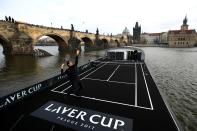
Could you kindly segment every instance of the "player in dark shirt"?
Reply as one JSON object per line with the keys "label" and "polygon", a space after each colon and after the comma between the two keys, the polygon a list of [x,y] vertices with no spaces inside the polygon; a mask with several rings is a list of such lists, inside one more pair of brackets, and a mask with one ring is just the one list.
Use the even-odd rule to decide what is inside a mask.
{"label": "player in dark shirt", "polygon": [[[69,96],[71,93],[75,93],[75,95],[78,95],[80,91],[80,90],[84,88],[83,84],[82,84],[78,75],[77,67],[78,63],[78,57],[80,52],[78,49],[76,53],[75,63],[71,61],[70,60],[66,61],[66,63],[68,67],[64,73],[67,74],[68,78],[70,81],[72,86],[68,93]],[[61,73],[63,73],[63,69],[64,65],[63,63],[61,66]]]}

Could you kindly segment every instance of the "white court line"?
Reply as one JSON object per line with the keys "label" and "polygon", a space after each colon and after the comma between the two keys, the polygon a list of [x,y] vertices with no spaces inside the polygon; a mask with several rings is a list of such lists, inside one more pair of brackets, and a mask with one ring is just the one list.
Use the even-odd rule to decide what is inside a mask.
{"label": "white court line", "polygon": [[53,92],[51,89],[51,92],[60,93],[64,93],[62,92],[53,90]]}
{"label": "white court line", "polygon": [[72,88],[72,85],[69,86],[60,92],[63,93],[64,93],[64,91],[68,90],[71,86]]}
{"label": "white court line", "polygon": [[[117,64],[122,65],[135,65],[136,62],[131,62],[133,63],[128,62],[122,63],[124,62],[117,62],[119,61],[115,62],[107,62],[95,61],[96,62],[106,63],[110,64],[114,64],[115,66],[115,64],[119,65]],[[136,64],[141,64],[143,62],[139,62]]]}
{"label": "white court line", "polygon": [[144,73],[144,71],[142,67],[142,64],[140,64],[141,66],[141,70],[142,70],[145,83],[148,95],[150,104],[151,104],[151,109],[154,110],[152,103],[152,102],[149,91],[146,80]]}
{"label": "white court line", "polygon": [[[68,83],[69,81],[69,80],[64,83],[51,90],[52,91],[53,91],[62,86]],[[84,72],[79,75],[80,76],[94,68],[93,66],[92,68],[91,68],[88,70]],[[101,63],[99,64],[97,65],[99,65],[103,64]]]}
{"label": "white court line", "polygon": [[52,131],[53,131],[55,127],[55,125],[52,125],[51,129],[49,130]]}
{"label": "white court line", "polygon": [[136,84],[134,83],[123,82],[117,81],[109,81],[107,82],[111,82],[123,84],[130,84],[128,85],[132,84]]}
{"label": "white court line", "polygon": [[[105,65],[107,64],[105,62],[105,64],[101,66],[95,70],[94,70],[79,80],[82,80],[86,77],[90,75],[96,71],[97,70],[101,68]],[[63,92],[67,90],[73,85],[70,85],[70,86],[61,91],[61,93],[65,93]]]}
{"label": "white court line", "polygon": [[135,106],[137,106],[137,73],[136,62],[135,65]]}
{"label": "white court line", "polygon": [[114,74],[120,66],[119,64],[117,67],[112,73],[107,80],[108,82],[109,80]]}
{"label": "white court line", "polygon": [[[130,83],[124,82],[114,81],[110,81],[98,79],[86,78],[83,79],[86,80],[84,79],[97,81],[105,82],[116,83],[123,84],[127,84],[131,85],[132,84],[136,84],[134,83]],[[61,93],[63,93],[71,87],[73,86],[71,85],[69,86],[60,92]],[[51,89],[51,91],[52,91],[52,90]]]}
{"label": "white court line", "polygon": [[[85,73],[94,68],[96,67],[93,67],[88,70],[84,72],[79,75],[80,76]],[[101,63],[96,66],[99,66],[103,63]]]}
{"label": "white court line", "polygon": [[55,91],[56,89],[68,83],[70,81],[66,81],[66,82],[62,84],[51,90],[51,91]]}
{"label": "white court line", "polygon": [[98,79],[88,78],[84,78],[84,81],[86,79],[91,80],[104,82],[102,81],[106,82],[115,83],[126,84],[130,84],[128,85],[132,84],[136,84],[134,83],[130,83],[117,81],[110,81]]}
{"label": "white court line", "polygon": [[104,82],[102,81],[106,82],[107,80],[98,79],[88,78],[84,78],[84,80],[87,79],[88,80],[99,81]]}
{"label": "white court line", "polygon": [[10,131],[12,131],[14,129],[24,116],[25,115],[21,115],[18,119],[9,130]]}
{"label": "white court line", "polygon": [[[144,107],[132,105],[131,104],[127,104],[119,102],[117,102],[106,100],[96,98],[84,96],[78,96],[74,94],[69,94],[75,97],[88,99],[98,101],[110,103],[115,104],[127,106],[132,107],[140,108],[148,110],[153,110],[150,108]],[[66,94],[68,93],[64,93],[58,92],[62,94]]]}
{"label": "white court line", "polygon": [[99,69],[106,65],[108,63],[106,63],[104,64],[95,70],[91,72],[81,79],[82,80],[88,76],[92,74],[98,70]]}

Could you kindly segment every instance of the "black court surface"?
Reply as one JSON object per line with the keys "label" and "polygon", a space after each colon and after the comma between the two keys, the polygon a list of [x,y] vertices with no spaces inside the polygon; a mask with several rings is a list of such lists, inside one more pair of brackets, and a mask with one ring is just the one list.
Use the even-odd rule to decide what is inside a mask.
{"label": "black court surface", "polygon": [[[69,97],[68,93],[72,87],[70,82],[66,79],[59,83],[50,87],[46,90],[25,99],[5,109],[0,111],[1,119],[1,125],[0,130],[4,129],[10,131],[26,130],[31,131],[39,130],[46,131],[80,130],[101,131],[110,131],[114,130],[123,131],[180,131],[172,114],[166,105],[157,88],[145,63],[141,62],[132,62],[128,63],[114,62],[115,63],[104,61],[81,72],[79,76],[85,88],[81,90],[79,96],[77,96],[72,92]],[[66,118],[62,116],[68,113]]]}
{"label": "black court surface", "polygon": [[[140,64],[132,63],[128,64],[114,63],[116,64],[109,63],[105,62],[107,63],[102,63],[96,68],[93,69],[81,75],[81,80],[85,88],[80,93],[80,97],[97,101],[102,101],[104,102],[111,103],[119,105],[123,105],[131,107],[142,108],[146,109],[153,110],[152,102],[149,93],[150,95],[149,90],[144,80],[138,80],[139,79],[144,79],[144,76],[143,71]],[[72,87],[70,83],[66,83],[67,81],[64,84],[53,89],[50,91],[57,93],[64,94],[66,95]]]}

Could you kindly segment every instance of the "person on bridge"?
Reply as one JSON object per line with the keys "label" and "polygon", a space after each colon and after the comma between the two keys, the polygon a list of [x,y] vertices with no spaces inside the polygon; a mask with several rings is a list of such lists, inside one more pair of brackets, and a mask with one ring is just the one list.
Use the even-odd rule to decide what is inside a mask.
{"label": "person on bridge", "polygon": [[67,59],[66,62],[66,63],[68,67],[65,71],[64,73],[63,69],[65,64],[63,63],[61,66],[61,73],[63,73],[67,74],[68,78],[70,81],[72,86],[70,90],[69,90],[67,94],[69,95],[73,92],[74,94],[78,96],[81,89],[82,90],[84,87],[78,75],[77,67],[78,63],[78,58],[80,51],[78,50],[77,49],[76,54],[75,62],[72,61]]}

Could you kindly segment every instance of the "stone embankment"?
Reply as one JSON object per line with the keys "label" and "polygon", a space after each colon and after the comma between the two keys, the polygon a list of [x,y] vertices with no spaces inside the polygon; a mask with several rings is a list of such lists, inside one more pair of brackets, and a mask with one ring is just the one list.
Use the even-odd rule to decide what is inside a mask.
{"label": "stone embankment", "polygon": [[42,57],[51,56],[53,55],[48,52],[42,49],[34,49],[34,51],[33,55],[37,57]]}

